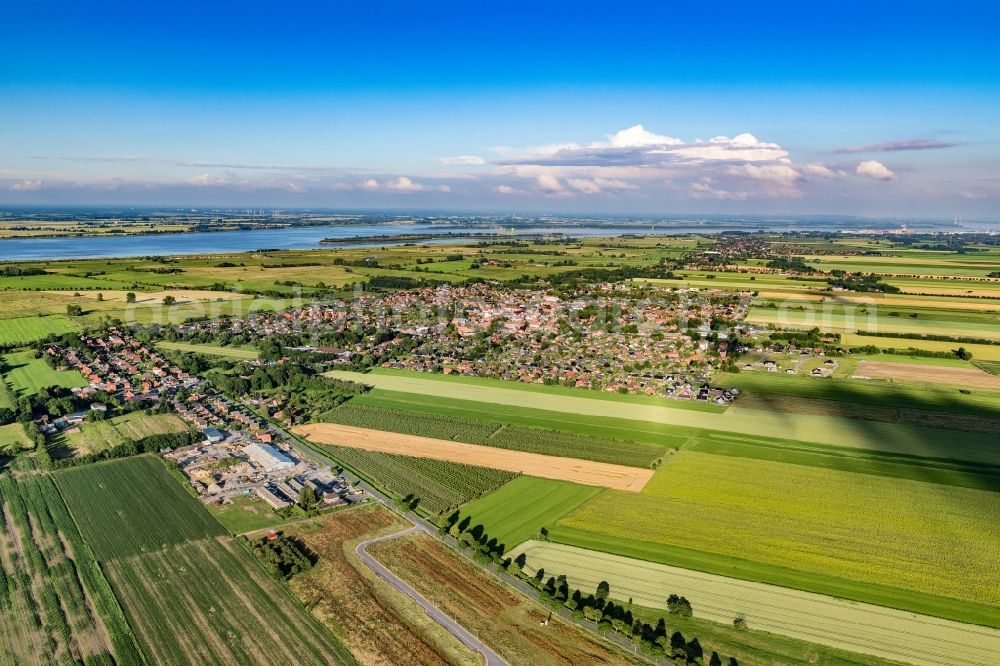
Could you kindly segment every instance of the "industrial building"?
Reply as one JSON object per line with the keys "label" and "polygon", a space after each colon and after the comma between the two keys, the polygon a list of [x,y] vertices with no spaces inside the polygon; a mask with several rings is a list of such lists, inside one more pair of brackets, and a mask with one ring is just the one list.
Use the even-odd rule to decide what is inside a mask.
{"label": "industrial building", "polygon": [[270,445],[266,444],[253,443],[247,446],[242,449],[243,453],[255,464],[262,468],[267,472],[273,472],[292,468],[296,465],[293,460]]}

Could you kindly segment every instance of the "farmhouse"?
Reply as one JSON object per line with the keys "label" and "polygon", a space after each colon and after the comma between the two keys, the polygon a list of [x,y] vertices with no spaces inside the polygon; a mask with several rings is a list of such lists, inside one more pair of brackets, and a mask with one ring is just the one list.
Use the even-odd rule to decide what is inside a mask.
{"label": "farmhouse", "polygon": [[292,468],[295,464],[293,460],[268,444],[261,444],[253,443],[243,448],[243,452],[248,458],[267,472],[277,471]]}

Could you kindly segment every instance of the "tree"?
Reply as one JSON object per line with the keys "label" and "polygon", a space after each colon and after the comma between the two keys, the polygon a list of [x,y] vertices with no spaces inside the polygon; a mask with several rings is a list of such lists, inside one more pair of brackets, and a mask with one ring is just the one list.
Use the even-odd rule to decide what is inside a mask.
{"label": "tree", "polygon": [[104,301],[104,297],[102,292],[98,292],[96,300],[99,302],[103,302]]}
{"label": "tree", "polygon": [[126,302],[132,304],[130,303],[135,303],[136,299],[136,294],[133,292],[128,292],[126,295]]}
{"label": "tree", "polygon": [[954,350],[954,353],[959,359],[968,361],[972,359],[972,353],[967,350],[963,347],[960,347],[956,350]]}
{"label": "tree", "polygon": [[168,307],[176,303],[176,299],[173,295],[168,295],[164,297],[163,301],[163,305],[168,306]]}
{"label": "tree", "polygon": [[740,630],[744,630],[748,629],[747,619],[741,614],[740,614],[735,617],[733,621],[733,625],[736,629]]}
{"label": "tree", "polygon": [[305,510],[309,510],[319,503],[320,498],[316,490],[310,485],[304,485],[299,493],[298,503],[301,508]]}
{"label": "tree", "polygon": [[80,305],[70,304],[66,308],[67,315],[72,316],[79,316],[83,315],[83,311]]}
{"label": "tree", "polygon": [[601,581],[597,587],[596,594],[596,598],[601,601],[606,600],[609,595],[610,589],[610,584],[606,581]]}

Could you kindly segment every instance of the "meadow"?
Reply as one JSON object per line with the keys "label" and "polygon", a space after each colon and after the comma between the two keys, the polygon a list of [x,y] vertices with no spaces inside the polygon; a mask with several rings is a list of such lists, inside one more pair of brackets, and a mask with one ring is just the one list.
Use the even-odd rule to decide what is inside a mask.
{"label": "meadow", "polygon": [[79,327],[72,321],[66,317],[57,315],[20,317],[0,319],[0,346],[9,347],[26,344],[43,339],[51,335],[78,331]]}
{"label": "meadow", "polygon": [[323,449],[339,462],[399,498],[411,497],[416,498],[418,508],[430,514],[439,514],[493,491],[516,477],[516,473],[457,463],[368,451],[337,446],[324,446]]}
{"label": "meadow", "polygon": [[53,369],[41,358],[32,358],[32,353],[28,351],[6,353],[2,356],[7,370],[5,380],[14,392],[28,395],[37,393],[39,389],[51,386],[58,386],[66,388],[82,387],[87,386],[87,381],[75,370],[62,371]]}
{"label": "meadow", "polygon": [[469,518],[471,526],[482,524],[489,535],[510,548],[527,540],[538,538],[541,528],[554,526],[558,520],[573,510],[601,493],[601,489],[560,481],[523,476],[507,484],[499,490],[462,507],[460,513],[463,518]]}
{"label": "meadow", "polygon": [[34,444],[25,432],[23,426],[19,423],[12,423],[0,427],[0,453],[14,453],[24,450],[33,448]]}
{"label": "meadow", "polygon": [[[526,554],[529,575],[540,568],[551,574],[566,572],[570,587],[586,591],[594,590],[601,581],[609,582],[612,599],[664,611],[666,598],[672,594],[684,596],[691,602],[696,617],[728,625],[738,615],[744,617],[754,634],[766,632],[906,663],[930,666],[949,666],[956,663],[989,663],[992,655],[1000,652],[1000,631],[966,625],[936,618],[759,583],[740,580],[551,542],[528,541],[508,555]],[[803,655],[798,660],[811,661]]]}
{"label": "meadow", "polygon": [[223,346],[211,344],[197,344],[178,342],[161,341],[156,343],[157,347],[165,350],[189,353],[196,353],[220,356],[236,360],[253,360],[258,358],[259,353],[256,349],[245,347],[241,347]]}
{"label": "meadow", "polygon": [[[1000,493],[771,461],[683,451],[659,470],[642,494],[606,491],[561,519],[550,533],[552,540],[603,550],[618,554],[856,599],[963,621],[1000,623],[1000,577],[995,564],[1000,548],[1000,531],[995,523],[984,518],[1000,512]],[[830,585],[818,590],[784,574],[789,569]],[[901,591],[890,603],[882,595],[886,588]],[[705,568],[713,560],[728,566]],[[741,563],[751,563],[750,571],[737,569]],[[685,551],[691,556],[683,559],[674,556]]]}
{"label": "meadow", "polygon": [[53,477],[84,537],[100,561],[112,560],[204,538],[224,535],[224,531],[201,504],[191,497],[168,472],[163,461],[157,457],[145,455],[80,466],[56,472]]}
{"label": "meadow", "polygon": [[122,444],[129,440],[137,442],[152,435],[187,431],[188,425],[179,417],[172,414],[158,414],[150,415],[143,412],[133,412],[103,421],[85,421],[79,428],[79,432],[65,434],[65,444],[78,455],[96,453]]}
{"label": "meadow", "polygon": [[0,476],[0,501],[4,508],[0,526],[0,575],[4,584],[0,587],[0,662],[14,664],[137,664],[142,662],[132,632],[112,591],[93,555],[83,540],[50,478],[44,475],[32,475],[15,480],[9,474]]}

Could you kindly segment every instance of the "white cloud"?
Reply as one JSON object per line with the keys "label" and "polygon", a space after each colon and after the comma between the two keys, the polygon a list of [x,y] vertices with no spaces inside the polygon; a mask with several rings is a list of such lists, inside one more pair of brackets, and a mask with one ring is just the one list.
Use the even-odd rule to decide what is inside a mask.
{"label": "white cloud", "polygon": [[506,195],[517,194],[523,194],[526,192],[524,190],[510,186],[505,184],[502,184],[495,187],[494,191],[500,194]]}
{"label": "white cloud", "polygon": [[481,165],[485,164],[485,160],[480,157],[472,155],[464,155],[460,156],[438,158],[439,162],[446,165]]}
{"label": "white cloud", "polygon": [[840,175],[821,163],[811,163],[803,166],[801,168],[804,174],[824,178],[833,178]]}
{"label": "white cloud", "polygon": [[[682,145],[683,141],[679,139],[647,131],[641,123],[619,131],[608,137],[609,141],[606,145],[612,147],[636,147]],[[599,148],[602,144],[592,144]]]}
{"label": "white cloud", "polygon": [[550,173],[543,173],[538,175],[536,181],[539,188],[544,191],[549,192],[562,192],[564,188],[558,179]]}
{"label": "white cloud", "polygon": [[361,185],[363,189],[370,190],[377,190],[379,187],[379,182],[373,178],[369,178],[364,181]]}
{"label": "white cloud", "polygon": [[860,162],[856,168],[856,174],[883,181],[895,180],[897,177],[895,173],[879,161],[875,160],[868,160]]}
{"label": "white cloud", "polygon": [[745,200],[749,195],[745,192],[734,192],[716,188],[711,178],[704,177],[696,182],[690,184],[688,191],[690,196],[695,199],[736,200]]}
{"label": "white cloud", "polygon": [[620,179],[612,179],[597,177],[595,178],[568,178],[566,181],[571,188],[585,194],[596,194],[602,192],[621,190],[628,190],[637,189],[637,186]]}
{"label": "white cloud", "polygon": [[36,191],[42,188],[43,182],[39,180],[21,180],[23,181],[11,185],[9,189],[15,192]]}
{"label": "white cloud", "polygon": [[408,177],[400,176],[395,180],[385,185],[385,189],[390,191],[406,193],[420,192],[426,190],[425,186],[415,182]]}
{"label": "white cloud", "polygon": [[449,193],[452,191],[450,186],[444,184],[437,187],[437,191],[444,193]]}

